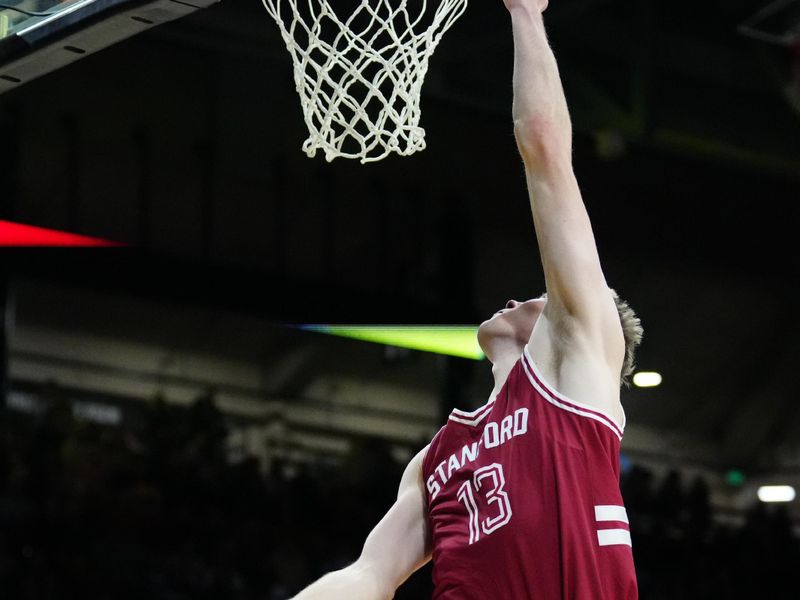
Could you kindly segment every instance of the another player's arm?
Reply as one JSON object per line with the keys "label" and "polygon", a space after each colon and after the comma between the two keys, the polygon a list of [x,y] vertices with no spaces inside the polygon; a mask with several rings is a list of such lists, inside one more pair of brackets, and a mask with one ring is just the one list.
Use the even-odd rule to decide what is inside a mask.
{"label": "another player's arm", "polygon": [[550,322],[561,330],[559,337],[602,352],[610,366],[618,367],[624,354],[624,343],[615,305],[602,272],[593,232],[572,167],[572,125],[555,58],[547,40],[541,12],[546,5],[546,0],[504,0],[512,18],[515,51],[513,112],[515,136],[525,167],[532,212],[548,293],[546,314]]}
{"label": "another player's arm", "polygon": [[415,571],[430,560],[429,538],[427,528],[425,492],[422,477],[422,461],[427,447],[411,460],[402,477],[395,503],[369,535],[358,560],[346,568],[327,574],[295,596],[294,600],[378,600],[391,599],[399,586]]}

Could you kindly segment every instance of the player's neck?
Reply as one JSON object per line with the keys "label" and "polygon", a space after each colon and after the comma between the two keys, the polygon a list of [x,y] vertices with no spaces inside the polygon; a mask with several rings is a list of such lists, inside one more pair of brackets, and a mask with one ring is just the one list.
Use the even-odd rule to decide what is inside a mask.
{"label": "player's neck", "polygon": [[515,355],[512,353],[506,353],[501,356],[496,358],[492,365],[492,373],[494,381],[494,386],[488,402],[492,402],[500,392],[506,381],[511,370],[519,358],[521,352]]}

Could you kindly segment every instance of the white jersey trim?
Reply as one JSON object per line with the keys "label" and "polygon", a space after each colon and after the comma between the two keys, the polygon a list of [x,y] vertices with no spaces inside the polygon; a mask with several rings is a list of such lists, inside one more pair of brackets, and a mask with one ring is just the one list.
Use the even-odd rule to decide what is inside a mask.
{"label": "white jersey trim", "polygon": [[622,441],[624,422],[622,427],[616,423],[615,419],[603,411],[589,405],[571,399],[557,392],[554,387],[543,378],[531,356],[526,344],[523,354],[524,358],[523,365],[526,375],[533,386],[546,400],[555,406],[578,415],[592,419],[605,425]]}
{"label": "white jersey trim", "polygon": [[595,517],[598,522],[614,521],[619,522],[629,523],[627,513],[625,507],[620,505],[595,505]]}
{"label": "white jersey trim", "polygon": [[600,529],[602,530],[597,530],[598,542],[600,546],[623,545],[632,546],[631,536],[629,531],[624,529]]}
{"label": "white jersey trim", "polygon": [[449,419],[459,423],[474,426],[480,423],[489,413],[494,404],[494,400],[475,410],[468,412],[454,408],[449,416]]}

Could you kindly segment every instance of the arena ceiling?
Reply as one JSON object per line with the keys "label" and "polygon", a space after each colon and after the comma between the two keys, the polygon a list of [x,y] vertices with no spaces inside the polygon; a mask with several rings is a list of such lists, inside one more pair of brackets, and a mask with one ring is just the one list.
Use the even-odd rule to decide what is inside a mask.
{"label": "arena ceiling", "polygon": [[[264,322],[476,323],[509,298],[537,295],[543,286],[521,171],[510,126],[511,30],[501,1],[474,3],[435,54],[424,92],[423,113],[430,148],[420,155],[369,166],[307,159],[300,151],[304,131],[285,48],[259,3],[225,0],[220,5],[146,33],[0,97],[1,160],[4,182],[3,217],[121,240],[133,248],[100,253],[5,252],[3,258],[12,288],[24,284],[16,310],[27,325],[82,329],[119,336],[170,336],[170,326],[144,328],[136,312],[111,311],[107,299],[128,296],[162,304],[166,315],[183,305],[252,316]],[[639,365],[664,373],[664,385],[654,391],[625,391],[629,421],[667,433],[674,431],[714,446],[714,463],[800,471],[800,407],[795,398],[795,366],[799,357],[796,231],[800,182],[800,115],[787,94],[793,75],[790,50],[742,36],[736,27],[766,3],[756,0],[705,2],[688,6],[650,0],[552,2],[548,18],[576,126],[575,165],[591,215],[609,281],[640,312],[647,332]],[[340,355],[315,353],[306,366],[310,378],[354,366]],[[222,332],[208,343],[236,351],[238,337]],[[402,377],[376,369],[372,375],[400,388]],[[278,357],[284,349],[279,335],[266,355]],[[475,389],[487,384],[485,376],[475,375]]]}

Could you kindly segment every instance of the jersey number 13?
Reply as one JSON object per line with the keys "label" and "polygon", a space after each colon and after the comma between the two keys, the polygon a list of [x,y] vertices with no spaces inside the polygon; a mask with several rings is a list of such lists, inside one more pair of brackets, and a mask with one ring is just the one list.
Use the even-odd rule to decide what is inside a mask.
{"label": "jersey number 13", "polygon": [[[502,464],[494,463],[488,466],[482,467],[474,472],[472,479],[464,482],[459,489],[457,494],[458,500],[465,505],[469,516],[469,544],[473,544],[480,539],[481,535],[488,535],[507,524],[511,519],[512,511],[508,495],[504,489],[505,479]],[[481,515],[475,499],[477,494],[482,494],[486,501],[486,512],[491,514]]]}

